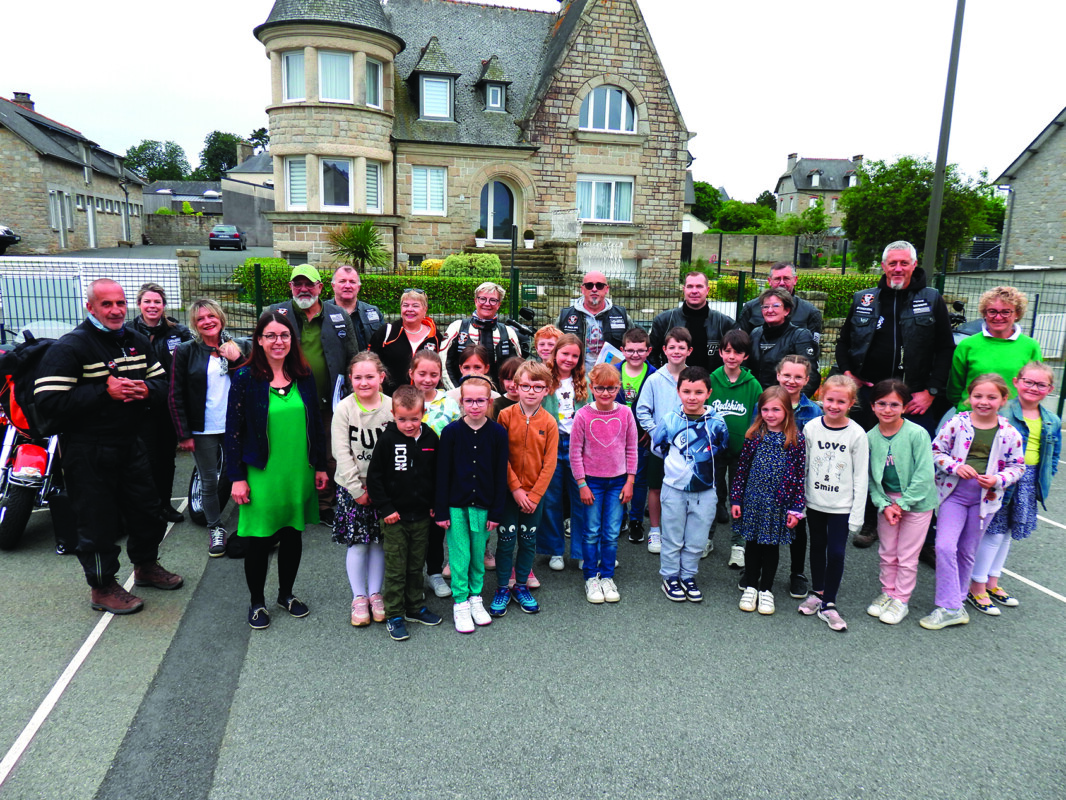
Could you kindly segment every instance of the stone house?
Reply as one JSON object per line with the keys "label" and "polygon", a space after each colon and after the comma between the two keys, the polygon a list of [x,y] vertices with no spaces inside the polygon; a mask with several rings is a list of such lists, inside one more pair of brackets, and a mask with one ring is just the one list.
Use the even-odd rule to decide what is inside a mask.
{"label": "stone house", "polygon": [[491,243],[509,241],[512,228],[533,230],[538,244],[553,247],[560,265],[573,270],[606,259],[619,274],[674,278],[680,254],[688,132],[636,0],[565,0],[557,14],[468,4],[445,0],[340,0],[326,4],[312,0],[277,0],[266,22],[254,29],[271,62],[272,102],[268,108],[277,210],[270,214],[275,252],[291,261],[327,262],[326,230],[341,223],[373,218],[398,263],[446,255],[474,244],[474,230],[484,227]]}
{"label": "stone house", "polygon": [[830,229],[842,227],[843,214],[839,207],[839,200],[844,189],[857,184],[858,179],[857,168],[862,165],[863,155],[856,155],[849,159],[802,158],[796,153],[788,154],[786,170],[778,179],[774,192],[777,197],[777,216],[798,215],[821,199],[824,203],[825,212],[830,216]]}
{"label": "stone house", "polygon": [[248,246],[272,246],[273,233],[271,224],[265,215],[274,209],[273,160],[268,152],[256,154],[241,154],[241,160],[238,165],[224,173],[221,183],[223,203],[223,223],[236,225],[246,232]]}
{"label": "stone house", "polygon": [[993,183],[1010,187],[1000,258],[1000,268],[1019,266],[1066,266],[1066,136],[1062,133],[1066,122],[1066,109],[1063,109],[1003,173]]}
{"label": "stone house", "polygon": [[38,113],[29,93],[15,92],[14,100],[0,99],[0,222],[13,228],[22,238],[21,243],[9,249],[8,254],[47,254],[98,247],[115,247],[121,241],[141,242],[143,206],[142,193],[143,179],[124,167],[122,157],[105,150],[76,130]]}

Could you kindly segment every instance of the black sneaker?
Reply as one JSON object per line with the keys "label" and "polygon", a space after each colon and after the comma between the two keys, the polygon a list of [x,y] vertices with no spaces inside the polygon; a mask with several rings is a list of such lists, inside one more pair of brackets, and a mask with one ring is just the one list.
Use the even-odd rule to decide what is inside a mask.
{"label": "black sneaker", "polygon": [[644,541],[645,534],[644,534],[643,520],[629,520],[629,527],[628,538],[631,543],[640,543]]}
{"label": "black sneaker", "polygon": [[297,599],[294,595],[290,595],[286,598],[278,598],[277,604],[284,608],[289,612],[291,616],[298,618],[306,617],[309,613],[309,609],[306,604]]}
{"label": "black sneaker", "polygon": [[441,617],[429,611],[427,607],[423,606],[418,611],[406,613],[405,618],[406,622],[415,622],[430,626],[438,626],[442,621]]}
{"label": "black sneaker", "polygon": [[260,630],[268,628],[270,624],[270,618],[265,606],[261,604],[250,605],[248,616],[248,624],[252,629]]}
{"label": "black sneaker", "polygon": [[809,583],[807,577],[802,574],[792,574],[790,577],[790,596],[795,599],[803,599],[809,594]]}
{"label": "black sneaker", "polygon": [[334,527],[335,519],[335,515],[332,508],[319,509],[320,519],[320,524],[332,529]]}
{"label": "black sneaker", "polygon": [[[404,641],[410,638],[404,623],[404,619],[400,617],[391,617],[386,622],[387,627],[390,637],[395,641]],[[441,620],[438,616],[438,622]]]}
{"label": "black sneaker", "polygon": [[163,520],[169,523],[180,523],[184,521],[184,516],[169,504],[163,504],[160,514]]}

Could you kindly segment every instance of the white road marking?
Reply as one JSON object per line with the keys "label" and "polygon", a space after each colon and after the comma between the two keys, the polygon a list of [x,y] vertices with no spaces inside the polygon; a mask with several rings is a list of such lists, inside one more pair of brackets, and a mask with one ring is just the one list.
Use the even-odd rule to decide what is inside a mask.
{"label": "white road marking", "polygon": [[[102,617],[37,709],[26,726],[0,762],[0,788],[4,784],[12,771],[68,687],[75,675],[100,639],[115,615],[106,611]],[[133,575],[131,574],[123,586],[128,592],[133,586]],[[175,523],[169,523],[164,536],[164,540],[172,529]],[[187,505],[187,499],[179,506],[178,511],[183,511]]]}
{"label": "white road marking", "polygon": [[1066,525],[1057,522],[1042,516],[1038,514],[1037,517],[1040,520],[1044,522],[1059,528],[1066,530]]}
{"label": "white road marking", "polygon": [[1066,597],[1051,590],[1035,582],[1004,568],[1003,573],[1010,576],[1015,579],[1046,594],[1051,597],[1060,601],[1066,604]]}

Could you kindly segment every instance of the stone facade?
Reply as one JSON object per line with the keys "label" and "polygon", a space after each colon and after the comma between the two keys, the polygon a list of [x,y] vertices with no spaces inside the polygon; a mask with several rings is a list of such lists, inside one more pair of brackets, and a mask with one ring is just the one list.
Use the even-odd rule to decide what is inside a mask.
{"label": "stone facade", "polygon": [[153,245],[198,246],[207,246],[208,236],[213,226],[222,222],[218,216],[170,215],[149,214],[145,219],[145,232]]}
{"label": "stone facade", "polygon": [[856,171],[862,164],[863,156],[857,155],[847,159],[799,158],[797,154],[789,154],[786,170],[779,178],[775,190],[777,201],[777,214],[779,218],[791,215],[799,215],[809,208],[812,202],[821,199],[826,213],[830,219],[830,228],[842,227],[844,216],[839,203],[845,189],[850,185],[849,181],[857,180]]}

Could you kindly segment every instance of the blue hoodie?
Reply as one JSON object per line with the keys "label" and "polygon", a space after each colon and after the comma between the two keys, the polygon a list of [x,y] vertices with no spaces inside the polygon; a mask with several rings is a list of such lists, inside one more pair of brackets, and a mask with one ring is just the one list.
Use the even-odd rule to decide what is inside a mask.
{"label": "blue hoodie", "polygon": [[673,409],[656,427],[652,437],[654,452],[664,458],[664,484],[680,491],[691,492],[702,492],[715,489],[715,455],[728,448],[729,434],[725,421],[709,406],[704,406],[702,415],[696,420],[690,419],[681,408]]}

